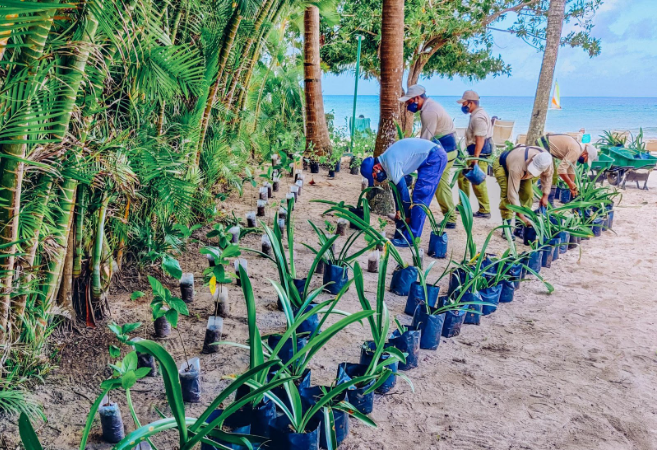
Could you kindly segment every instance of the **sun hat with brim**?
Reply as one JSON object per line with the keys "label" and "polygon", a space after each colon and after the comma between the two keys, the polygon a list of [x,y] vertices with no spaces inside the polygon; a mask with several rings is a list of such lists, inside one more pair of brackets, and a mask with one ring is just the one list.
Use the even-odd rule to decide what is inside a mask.
{"label": "sun hat with brim", "polygon": [[479,101],[480,99],[479,95],[474,91],[472,90],[467,90],[469,91],[465,91],[461,99],[457,100],[457,103],[462,104],[466,102],[467,101]]}
{"label": "sun hat with brim", "polygon": [[399,99],[400,102],[405,102],[411,99],[412,98],[420,96],[425,94],[426,90],[423,86],[419,85],[414,85],[410,87],[409,86],[408,90],[404,96],[400,98]]}
{"label": "sun hat with brim", "polygon": [[533,177],[537,177],[541,175],[545,171],[551,167],[553,163],[552,156],[546,152],[542,152],[535,156],[530,163],[527,168],[528,172],[530,172]]}
{"label": "sun hat with brim", "polygon": [[597,148],[590,144],[586,144],[583,146],[585,151],[587,151],[588,155],[588,161],[589,165],[593,162],[598,161],[599,157],[599,153]]}

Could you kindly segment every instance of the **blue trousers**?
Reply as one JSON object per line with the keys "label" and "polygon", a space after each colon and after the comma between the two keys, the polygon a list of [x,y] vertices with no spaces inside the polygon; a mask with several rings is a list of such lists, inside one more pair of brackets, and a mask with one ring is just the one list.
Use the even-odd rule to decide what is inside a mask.
{"label": "blue trousers", "polygon": [[[447,164],[447,155],[442,146],[437,145],[435,149],[430,152],[427,158],[417,170],[418,176],[413,189],[412,198],[412,204],[423,204],[429,207],[437,189],[443,172]],[[416,207],[410,209],[410,230],[415,238],[421,237],[424,223],[426,218],[426,214],[422,208]],[[399,182],[405,186],[397,185],[398,191],[408,193],[405,182]],[[411,238],[405,230],[404,235],[411,242]],[[406,203],[406,199],[402,194],[402,203]],[[402,205],[405,211],[409,210],[403,205]]]}

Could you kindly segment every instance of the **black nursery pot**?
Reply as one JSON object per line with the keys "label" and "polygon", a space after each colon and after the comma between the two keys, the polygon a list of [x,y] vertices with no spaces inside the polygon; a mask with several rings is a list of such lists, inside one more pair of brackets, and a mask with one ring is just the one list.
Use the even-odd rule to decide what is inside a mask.
{"label": "black nursery pot", "polygon": [[507,280],[503,280],[500,284],[502,287],[499,298],[499,303],[509,303],[513,301],[514,295],[516,288],[515,283],[511,281]]}
{"label": "black nursery pot", "polygon": [[542,266],[542,258],[543,250],[536,250],[529,253],[528,261],[527,264],[530,269],[539,274]]}
{"label": "black nursery pot", "polygon": [[[294,355],[294,349],[292,344],[292,340],[290,337],[283,345],[279,351],[278,356],[281,360],[284,365],[291,360]],[[283,335],[269,335],[267,339],[269,347],[273,349],[277,346],[281,339]],[[296,346],[297,344],[297,352],[303,348],[307,344],[309,340],[309,336],[304,336],[302,337],[297,337]]]}
{"label": "black nursery pot", "polygon": [[[467,305],[467,310],[466,315],[464,320],[464,324],[476,325],[480,325],[482,313],[482,305]],[[465,303],[472,302],[482,302],[481,295],[476,291],[474,292],[468,292],[463,295],[461,301]]]}
{"label": "black nursery pot", "polygon": [[328,177],[331,178],[335,177],[335,170],[329,169],[328,172]]}
{"label": "black nursery pot", "polygon": [[356,175],[360,174],[360,167],[358,166],[354,166],[350,168],[350,174],[352,175]]}
{"label": "black nursery pot", "polygon": [[266,437],[270,437],[271,433],[270,428],[272,422],[276,415],[276,407],[273,401],[270,400],[265,397],[253,410],[251,424],[251,433],[258,436]]}
{"label": "black nursery pot", "polygon": [[[292,281],[293,283],[295,288],[296,288],[300,298],[303,298],[303,294],[305,286],[306,281],[306,277],[302,279],[293,279]],[[277,306],[278,310],[283,311],[283,305],[279,297],[277,300]]]}
{"label": "black nursery pot", "polygon": [[429,244],[427,255],[436,258],[445,258],[447,253],[448,247],[448,236],[446,232],[440,235],[431,232]]}
{"label": "black nursery pot", "polygon": [[341,168],[341,161],[337,161],[335,167],[335,169],[334,169],[336,173],[340,172]]}
{"label": "black nursery pot", "polygon": [[561,240],[559,236],[558,236],[552,240],[555,241],[555,245],[552,249],[553,257],[553,262],[559,259],[560,248]]}
{"label": "black nursery pot", "polygon": [[409,266],[403,269],[401,266],[397,266],[392,275],[390,286],[390,291],[401,296],[407,296],[410,292],[412,283],[416,281],[418,276],[418,269],[413,266]]}
{"label": "black nursery pot", "polygon": [[152,377],[156,377],[158,374],[157,365],[155,359],[152,355],[144,353],[137,352],[138,359],[138,363],[137,367],[142,368],[146,367],[151,369],[147,375],[147,376]]}
{"label": "black nursery pot", "polygon": [[552,247],[545,247],[541,253],[541,266],[546,268],[550,268],[553,258],[553,254]]}
{"label": "black nursery pot", "polygon": [[603,223],[603,219],[599,217],[596,217],[593,221],[592,227],[593,235],[596,237],[600,237],[602,233]]}
{"label": "black nursery pot", "polygon": [[449,284],[448,289],[448,296],[452,296],[453,293],[461,286],[465,283],[466,275],[465,271],[462,269],[457,269],[450,274]]}
{"label": "black nursery pot", "polygon": [[102,439],[109,443],[118,443],[125,437],[124,426],[122,420],[120,409],[116,403],[111,403],[103,405],[99,408],[99,413],[101,421],[102,433]]}
{"label": "black nursery pot", "polygon": [[[395,387],[397,380],[396,373],[398,369],[398,361],[386,367],[392,370],[393,374],[390,374],[384,383],[376,389],[375,393],[383,394],[387,393]],[[375,343],[372,341],[366,341],[361,348],[360,361],[360,365],[368,366],[372,360],[376,347]],[[389,355],[385,354],[380,357],[379,362],[382,362],[389,358]],[[383,347],[391,347],[394,345],[389,342]]]}
{"label": "black nursery pot", "polygon": [[[332,409],[334,420],[336,439],[338,446],[345,440],[349,433],[349,416],[346,412],[340,411],[336,409]],[[307,388],[302,388],[299,390],[304,412],[313,407],[324,395],[321,386],[312,386]],[[324,426],[324,419],[323,412],[319,411],[314,419],[318,420],[320,424],[320,448],[324,449],[328,448],[328,441]],[[335,402],[343,401],[346,397],[346,391],[334,398]]]}
{"label": "black nursery pot", "polygon": [[[436,350],[439,346],[441,334],[443,329],[445,318],[446,317],[445,313],[434,315],[428,314],[425,305],[420,305],[416,310],[413,317],[412,328],[416,329],[421,331],[420,348],[430,350]],[[430,308],[430,312],[434,312],[437,308]]]}
{"label": "black nursery pot", "polygon": [[421,335],[421,330],[416,330],[411,327],[406,332],[402,334],[397,330],[394,331],[390,340],[393,345],[402,352],[407,353],[406,359],[406,363],[399,363],[398,369],[404,371],[409,370],[418,366]]}
{"label": "black nursery pot", "polygon": [[560,244],[559,249],[559,253],[562,254],[566,253],[568,249],[568,245],[570,238],[570,233],[566,231],[561,231],[559,234]]}
{"label": "black nursery pot", "polygon": [[267,447],[276,450],[319,450],[320,423],[317,421],[311,421],[305,433],[296,433],[291,431],[289,419],[284,414],[274,419],[271,431],[272,443]]}
{"label": "black nursery pot", "polygon": [[[414,281],[411,286],[404,311],[404,313],[410,316],[413,316],[418,305],[426,301],[424,289],[418,281]],[[435,307],[438,298],[440,286],[426,285],[428,299],[427,303],[432,307]]]}
{"label": "black nursery pot", "polygon": [[171,324],[167,321],[166,317],[162,316],[155,320],[154,323],[155,336],[158,338],[164,338],[168,336],[171,332]]}
{"label": "black nursery pot", "polygon": [[581,238],[576,236],[571,235],[569,240],[568,249],[568,250],[572,250],[577,248],[579,246],[581,242]]}
{"label": "black nursery pot", "polygon": [[501,294],[503,287],[503,283],[498,283],[497,285],[484,289],[479,292],[482,301],[490,305],[482,305],[482,315],[489,315],[496,311],[500,300]]}
{"label": "black nursery pot", "polygon": [[508,262],[504,265],[507,267],[511,265],[507,273],[510,277],[510,281],[514,284],[515,288],[518,289],[520,285],[520,281],[522,280],[522,272],[523,266],[520,264],[512,264]]}
{"label": "black nursery pot", "polygon": [[524,245],[530,245],[530,243],[536,241],[537,237],[536,230],[532,227],[523,226],[523,241]]}
{"label": "black nursery pot", "polygon": [[348,267],[343,267],[326,263],[323,276],[323,284],[332,283],[324,287],[324,290],[329,293],[334,295],[338,294],[347,283],[349,279],[349,272]]}
{"label": "black nursery pot", "polygon": [[[228,433],[240,435],[248,435],[251,433],[252,411],[250,408],[244,408],[239,410],[227,417],[222,428]],[[221,445],[234,450],[246,450],[248,447],[236,444],[233,444],[209,437],[208,438]],[[223,409],[217,409],[208,416],[205,422],[210,423],[223,413]],[[202,443],[201,446],[201,450],[217,450],[217,447],[210,444]]]}
{"label": "black nursery pot", "polygon": [[[294,380],[294,382],[298,389],[309,388],[311,385],[311,373],[310,369],[306,369],[303,373],[301,377]],[[289,408],[291,408],[290,401],[284,386],[280,386],[273,389],[272,392],[275,395]],[[275,369],[270,372],[271,378],[276,374]],[[273,426],[271,422],[269,426]]]}
{"label": "black nursery pot", "polygon": [[[377,380],[372,380],[364,386],[352,386],[347,392],[348,401],[360,412],[363,414],[370,414],[373,410],[374,392],[366,393],[373,385]],[[351,378],[363,376],[368,366],[363,366],[359,364],[345,363],[340,363],[338,370],[339,375],[341,370]]]}
{"label": "black nursery pot", "polygon": [[200,381],[200,372],[192,365],[190,365],[190,370],[185,370],[179,371],[179,377],[181,386],[183,401],[190,403],[199,403],[200,401],[201,390]]}
{"label": "black nursery pot", "polygon": [[223,321],[221,317],[214,316],[210,316],[208,322],[205,335],[203,346],[203,353],[209,354],[210,353],[216,353],[220,350],[218,345],[211,345],[221,340]]}
{"label": "black nursery pot", "polygon": [[446,338],[454,337],[459,335],[464,322],[466,313],[465,309],[455,310],[447,311],[445,314],[444,322],[441,335]]}
{"label": "black nursery pot", "polygon": [[[317,313],[315,313],[302,322],[297,329],[297,333],[304,333],[306,332],[310,334],[314,333],[318,329],[320,324],[320,320]],[[307,313],[318,305],[311,303],[301,313],[299,308],[293,308],[294,314],[296,316]]]}
{"label": "black nursery pot", "polygon": [[310,168],[310,172],[313,174],[315,174],[319,173],[319,163],[317,162],[312,162],[312,160],[309,164]]}
{"label": "black nursery pot", "polygon": [[[364,219],[364,211],[362,207],[348,207],[349,211],[361,219]],[[353,223],[351,221],[350,223],[350,229],[359,229],[359,227]]]}

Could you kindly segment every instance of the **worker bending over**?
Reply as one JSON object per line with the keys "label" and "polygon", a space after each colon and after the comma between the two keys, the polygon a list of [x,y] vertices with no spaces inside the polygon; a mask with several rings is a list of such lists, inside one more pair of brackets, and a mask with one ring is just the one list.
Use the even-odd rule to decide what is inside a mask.
{"label": "worker bending over", "polygon": [[[453,120],[440,104],[427,96],[425,88],[419,85],[412,85],[404,96],[399,99],[411,113],[420,113],[421,123],[420,138],[440,143],[447,154],[447,164],[443,172],[435,195],[444,216],[455,208],[449,179],[451,170],[458,153]],[[453,214],[447,223],[445,228],[456,228],[456,222]]]}
{"label": "worker bending over", "polygon": [[[493,164],[493,170],[500,187],[500,210],[503,221],[510,222],[515,214],[507,208],[509,204],[531,208],[533,200],[533,189],[532,182],[534,178],[540,177],[543,195],[540,200],[540,205],[546,207],[548,203],[548,198],[551,190],[553,173],[553,163],[552,156],[545,150],[539,147],[520,145],[511,150],[503,152]],[[518,214],[518,218],[526,225],[530,225],[528,219],[522,214]]]}
{"label": "worker bending over", "polygon": [[[585,164],[585,163],[597,161],[598,157],[598,152],[596,148],[589,144],[583,146],[574,138],[568,135],[562,134],[548,134],[538,139],[537,145],[549,151],[555,160],[555,172],[553,178],[553,185],[556,185],[559,177],[568,185],[573,198],[578,195],[575,172],[575,163]],[[557,167],[556,160],[561,161]]]}
{"label": "worker bending over", "polygon": [[[447,163],[447,155],[441,144],[418,138],[407,138],[399,141],[390,146],[385,152],[377,157],[368,157],[361,163],[361,174],[368,180],[370,188],[375,182],[380,183],[388,179],[394,184],[399,194],[401,205],[397,204],[397,218],[401,217],[402,210],[407,222],[410,226],[411,236],[404,230],[404,238],[397,238],[390,240],[396,247],[407,247],[412,240],[421,236],[426,215],[422,208],[411,208],[412,204],[422,204],[429,207]],[[417,179],[414,185],[412,197],[412,203],[404,177],[411,174],[417,170]]]}

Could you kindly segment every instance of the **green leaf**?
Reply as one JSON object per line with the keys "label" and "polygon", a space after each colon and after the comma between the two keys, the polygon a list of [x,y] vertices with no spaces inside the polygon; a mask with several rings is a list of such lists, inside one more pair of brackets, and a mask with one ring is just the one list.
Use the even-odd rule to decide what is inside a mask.
{"label": "green leaf", "polygon": [[130,389],[136,383],[137,377],[134,371],[135,370],[131,370],[127,372],[121,377],[121,384],[124,389]]}
{"label": "green leaf", "polygon": [[33,428],[27,415],[23,411],[19,418],[19,432],[21,439],[22,443],[26,450],[43,450],[38,438]]}
{"label": "green leaf", "polygon": [[128,334],[134,331],[142,325],[142,323],[140,322],[137,322],[133,323],[128,323],[123,325],[122,328],[122,334]]}
{"label": "green leaf", "polygon": [[119,357],[121,353],[120,349],[117,346],[111,345],[109,347],[109,353],[111,358],[117,358]]}
{"label": "green leaf", "polygon": [[154,296],[159,297],[162,299],[166,298],[166,293],[167,289],[163,287],[163,285],[156,279],[150,276],[148,276],[149,283],[153,292]]}
{"label": "green leaf", "polygon": [[135,372],[137,379],[140,379],[145,377],[149,375],[152,369],[151,367],[140,367],[142,368],[138,368]]}
{"label": "green leaf", "polygon": [[176,279],[180,280],[182,276],[182,270],[178,261],[170,256],[165,254],[162,260],[162,269],[171,276]]}
{"label": "green leaf", "polygon": [[167,311],[164,315],[173,328],[177,328],[179,315],[178,310],[177,312],[175,309],[171,309]]}
{"label": "green leaf", "polygon": [[136,291],[131,294],[130,299],[131,300],[133,301],[142,297],[146,294],[145,293],[141,291]]}
{"label": "green leaf", "polygon": [[173,297],[168,302],[169,306],[183,315],[189,315],[189,311],[187,306],[185,302],[181,299],[174,297]]}
{"label": "green leaf", "polygon": [[132,351],[126,355],[123,361],[123,367],[124,371],[131,371],[136,369],[138,364],[138,359],[136,351]]}

